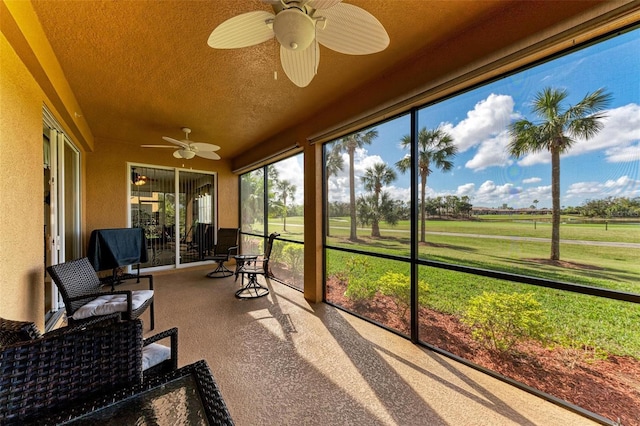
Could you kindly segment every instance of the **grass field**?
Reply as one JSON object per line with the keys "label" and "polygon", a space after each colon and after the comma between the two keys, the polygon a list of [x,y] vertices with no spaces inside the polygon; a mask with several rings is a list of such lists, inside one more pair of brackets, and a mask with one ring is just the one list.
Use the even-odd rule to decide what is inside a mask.
{"label": "grass field", "polygon": [[[637,325],[640,320],[640,305],[523,284],[446,270],[421,266],[419,270],[419,279],[428,283],[427,306],[442,312],[458,315],[464,313],[470,299],[485,292],[511,293],[518,292],[524,293],[531,292],[542,305],[551,328],[551,337],[553,342],[566,346],[592,348],[597,351],[640,358],[640,333],[637,333]],[[409,264],[390,260],[364,256],[368,261],[365,279],[375,282],[387,271],[409,275]],[[327,250],[327,277],[343,271],[350,258],[361,256],[333,250]],[[421,337],[428,341],[428,336]]]}
{"label": "grass field", "polygon": [[[483,216],[481,220],[428,220],[426,242],[419,244],[419,257],[425,259],[543,278],[570,283],[607,288],[640,294],[640,224],[627,222],[582,223],[571,217],[562,217],[560,252],[563,266],[546,264],[542,261],[549,258],[551,232],[550,217],[514,216]],[[448,313],[459,315],[465,310],[469,300],[485,291],[506,292],[532,292],[544,308],[553,327],[553,340],[564,345],[598,348],[610,353],[640,357],[640,335],[637,331],[637,325],[640,321],[640,305],[511,282],[441,269],[420,266],[420,277],[429,283],[428,303],[430,307]],[[358,242],[349,241],[349,218],[331,218],[327,245],[375,253],[383,253],[406,257],[410,256],[410,238],[409,223],[405,221],[392,226],[381,222],[381,238],[370,238],[370,228],[358,228]],[[409,274],[409,263],[370,257],[367,278],[375,281],[386,271]],[[281,232],[283,238],[303,241],[303,217],[287,217],[287,232],[282,227],[282,220],[270,220],[269,229]],[[348,259],[355,255],[328,249],[327,254],[327,276],[342,270]]]}

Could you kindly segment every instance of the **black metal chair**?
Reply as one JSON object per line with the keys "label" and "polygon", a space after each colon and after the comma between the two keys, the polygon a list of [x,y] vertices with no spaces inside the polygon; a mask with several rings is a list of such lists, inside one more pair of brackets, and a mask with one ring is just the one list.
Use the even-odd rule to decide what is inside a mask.
{"label": "black metal chair", "polygon": [[[264,252],[261,256],[257,256],[253,259],[245,260],[242,265],[237,268],[236,273],[236,280],[238,275],[242,277],[242,288],[235,292],[236,297],[243,299],[261,297],[268,294],[269,290],[258,282],[257,276],[262,274],[265,278],[274,277],[269,267],[269,263],[273,247],[274,241],[280,234],[275,232],[269,235]],[[248,279],[248,283],[244,285],[244,276],[246,275]]]}
{"label": "black metal chair", "polygon": [[[211,254],[204,256],[205,260],[213,260],[218,263],[216,269],[206,275],[211,278],[221,278],[233,275],[234,273],[223,264],[228,261],[230,257],[238,252],[238,246],[239,228],[219,228],[217,235],[217,239],[215,245],[209,250]],[[209,231],[213,232],[213,227],[209,227]]]}
{"label": "black metal chair", "polygon": [[120,313],[122,319],[128,320],[137,319],[149,306],[150,310],[150,329],[154,330],[153,283],[152,276],[149,280],[149,290],[127,290],[106,292],[102,291],[103,284],[87,258],[83,258],[51,266],[46,269],[61,292],[68,320],[70,324],[77,321],[83,321],[95,316],[109,315],[116,312]]}

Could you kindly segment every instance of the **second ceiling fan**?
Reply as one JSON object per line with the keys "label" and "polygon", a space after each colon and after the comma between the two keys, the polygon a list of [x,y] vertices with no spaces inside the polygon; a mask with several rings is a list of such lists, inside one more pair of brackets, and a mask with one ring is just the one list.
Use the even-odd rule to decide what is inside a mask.
{"label": "second ceiling fan", "polygon": [[[180,159],[191,159],[196,156],[214,160],[218,160],[221,158],[215,151],[220,150],[219,146],[210,143],[196,142],[189,140],[189,134],[191,133],[191,129],[183,126],[182,130],[185,134],[185,139],[179,140],[169,137],[163,136],[162,140],[175,144],[177,146],[168,145],[140,145],[144,148],[170,148],[175,149],[173,156]],[[176,150],[176,146],[181,147]]]}
{"label": "second ceiling fan", "polygon": [[224,49],[244,48],[270,40],[275,36],[280,44],[280,57],[282,66],[289,79],[299,87],[305,87],[310,84],[317,71],[320,53],[318,43],[337,52],[353,55],[362,55],[376,53],[385,49],[389,43],[389,37],[384,27],[372,14],[357,6],[344,3],[339,0],[262,0],[271,5],[275,13],[265,11],[255,11],[244,13],[226,20],[215,28],[209,37],[208,44],[211,48]]}

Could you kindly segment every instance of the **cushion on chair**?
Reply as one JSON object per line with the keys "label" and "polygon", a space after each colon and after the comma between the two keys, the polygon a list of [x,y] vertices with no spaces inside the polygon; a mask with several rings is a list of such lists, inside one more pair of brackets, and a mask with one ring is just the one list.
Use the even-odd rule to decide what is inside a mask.
{"label": "cushion on chair", "polygon": [[142,354],[142,367],[143,371],[149,368],[159,364],[164,361],[170,359],[171,355],[171,349],[168,347],[158,343],[152,343],[143,347]]}
{"label": "cushion on chair", "polygon": [[[127,299],[125,294],[105,294],[80,307],[71,317],[75,320],[85,319],[94,316],[99,316],[106,315],[117,312],[127,312]],[[138,290],[132,292],[132,309],[136,310],[146,301],[153,297],[153,290]]]}

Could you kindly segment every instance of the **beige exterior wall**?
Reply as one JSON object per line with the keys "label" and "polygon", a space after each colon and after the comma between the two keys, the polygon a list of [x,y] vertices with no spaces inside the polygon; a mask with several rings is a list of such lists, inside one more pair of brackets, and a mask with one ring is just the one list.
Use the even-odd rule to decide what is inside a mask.
{"label": "beige exterior wall", "polygon": [[[173,158],[171,150],[149,149],[133,147],[129,144],[118,141],[96,138],[95,143],[95,150],[87,154],[86,188],[87,198],[85,244],[88,240],[88,236],[93,229],[127,227],[127,187],[129,182],[127,162],[156,166],[184,168],[191,168],[196,171],[215,172],[218,177],[218,223],[220,227],[238,227],[238,177],[231,173],[229,162],[224,160],[215,161],[196,157],[191,160],[180,160]],[[143,141],[141,143],[153,143],[157,141]]]}
{"label": "beige exterior wall", "polygon": [[0,317],[34,321],[42,327],[44,321],[43,310],[44,303],[43,240],[44,213],[43,202],[43,167],[42,108],[44,96],[38,85],[3,34],[0,37]]}

